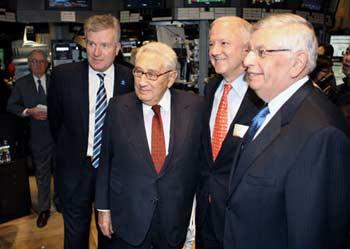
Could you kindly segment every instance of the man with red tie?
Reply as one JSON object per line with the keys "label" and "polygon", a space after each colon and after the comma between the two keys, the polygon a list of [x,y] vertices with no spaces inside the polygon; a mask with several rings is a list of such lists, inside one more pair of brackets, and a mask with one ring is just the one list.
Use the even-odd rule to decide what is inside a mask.
{"label": "man with red tie", "polygon": [[135,92],[111,101],[107,112],[103,138],[100,166],[97,174],[96,207],[99,211],[99,224],[102,231],[105,235],[112,238],[115,248],[166,249],[181,249],[184,243],[190,218],[193,199],[197,184],[199,152],[202,121],[203,105],[201,98],[195,95],[181,91],[169,89],[173,84],[177,76],[176,69],[177,58],[175,52],[167,45],[157,42],[152,42],[141,47],[137,53],[135,67],[133,71],[135,82]]}
{"label": "man with red tie", "polygon": [[203,160],[201,164],[201,177],[198,192],[196,195],[197,202],[196,215],[196,247],[203,249],[219,249],[223,247],[224,220],[229,176],[235,152],[241,139],[243,133],[252,118],[258,110],[261,103],[253,91],[249,90],[246,82],[244,78],[245,69],[242,63],[245,55],[245,49],[247,48],[250,36],[251,25],[246,21],[238,17],[231,16],[217,18],[212,24],[209,33],[209,55],[211,62],[219,76],[211,80],[207,85],[205,89],[205,96],[207,107],[205,113],[205,126],[204,135],[202,139],[202,154]]}

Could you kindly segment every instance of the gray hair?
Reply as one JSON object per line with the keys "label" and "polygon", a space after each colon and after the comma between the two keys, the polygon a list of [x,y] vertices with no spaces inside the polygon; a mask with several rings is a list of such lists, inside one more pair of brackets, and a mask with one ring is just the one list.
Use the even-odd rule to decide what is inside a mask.
{"label": "gray hair", "polygon": [[27,58],[28,59],[28,63],[30,62],[34,54],[41,54],[44,58],[46,62],[48,62],[47,55],[47,53],[43,50],[39,49],[36,49],[32,50],[29,54]]}
{"label": "gray hair", "polygon": [[252,31],[252,26],[250,23],[243,19],[239,17],[235,16],[224,16],[216,19],[212,22],[210,26],[210,31],[216,23],[222,23],[226,22],[231,24],[232,28],[233,28],[241,33],[241,37],[238,39],[243,39],[242,42],[244,43],[248,43],[250,38],[250,35]]}
{"label": "gray hair", "polygon": [[84,32],[86,37],[88,31],[89,33],[90,31],[95,32],[101,31],[107,29],[114,29],[116,33],[116,41],[119,42],[120,36],[120,24],[117,18],[113,16],[110,14],[105,14],[101,15],[94,15],[90,17],[85,21],[84,26]]}
{"label": "gray hair", "polygon": [[316,65],[317,55],[317,50],[318,46],[317,39],[313,27],[307,20],[300,16],[294,14],[288,13],[283,14],[274,14],[266,17],[257,22],[253,27],[253,31],[266,28],[279,28],[279,40],[282,45],[290,47],[293,52],[300,51],[305,51],[308,55],[308,63],[307,67],[310,73],[314,69]]}
{"label": "gray hair", "polygon": [[164,43],[158,42],[151,42],[144,45],[138,49],[136,56],[136,62],[143,53],[148,53],[156,55],[162,61],[164,65],[166,70],[176,70],[177,60],[177,56],[173,49],[171,47]]}

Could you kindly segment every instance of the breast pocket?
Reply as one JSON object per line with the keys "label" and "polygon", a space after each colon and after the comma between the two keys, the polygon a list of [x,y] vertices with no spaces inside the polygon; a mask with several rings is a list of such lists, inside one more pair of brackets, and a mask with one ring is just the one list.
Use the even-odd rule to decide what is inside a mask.
{"label": "breast pocket", "polygon": [[271,177],[264,177],[249,175],[248,174],[245,178],[245,182],[249,185],[257,186],[258,187],[275,187],[276,185],[276,179]]}

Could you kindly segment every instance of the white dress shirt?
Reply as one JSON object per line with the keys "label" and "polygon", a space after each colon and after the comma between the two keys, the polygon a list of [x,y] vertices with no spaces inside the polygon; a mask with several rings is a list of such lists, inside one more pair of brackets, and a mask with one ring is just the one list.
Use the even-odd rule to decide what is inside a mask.
{"label": "white dress shirt", "polygon": [[36,87],[37,91],[39,91],[39,87],[38,80],[40,79],[42,87],[43,87],[45,94],[47,94],[46,78],[46,75],[45,74],[43,75],[39,78],[37,76],[33,75],[33,77]]}
{"label": "white dress shirt", "polygon": [[305,77],[301,79],[294,83],[282,92],[275,97],[268,103],[269,113],[266,117],[263,123],[258,130],[255,135],[253,139],[254,140],[273,117],[278,111],[291,97],[295,92],[309,80],[309,76],[305,76]]}
{"label": "white dress shirt", "polygon": [[[161,115],[165,142],[166,150],[166,156],[168,153],[169,145],[170,133],[170,129],[171,107],[171,95],[169,89],[168,91],[167,89],[162,98],[158,104],[162,107],[160,109]],[[146,105],[147,104],[142,104],[143,112],[144,123],[145,127],[147,140],[149,148],[150,153],[151,153],[151,149],[152,125],[152,120],[154,115],[154,111],[152,110],[152,106]],[[98,211],[103,212],[110,212],[110,210],[106,209],[98,209]]]}
{"label": "white dress shirt", "polygon": [[[45,73],[44,75],[43,75],[39,78],[37,76],[33,75],[32,74],[33,78],[34,82],[35,82],[36,90],[39,91],[39,86],[38,81],[40,78],[41,83],[42,86],[45,93],[46,94],[47,94],[46,77]],[[25,108],[22,113],[22,116],[27,117],[28,115],[27,111],[28,111],[29,108]]]}
{"label": "white dress shirt", "polygon": [[[241,75],[233,81],[228,84],[232,84],[232,89],[229,91],[228,96],[228,121],[227,128],[229,129],[230,125],[235,117],[237,113],[248,88],[247,82],[245,81],[244,80],[244,73]],[[212,138],[212,136],[216,117],[221,98],[223,94],[224,88],[224,84],[226,84],[226,80],[222,80],[222,81],[217,89],[215,93],[210,119],[210,132]]]}
{"label": "white dress shirt", "polygon": [[[169,90],[166,90],[166,91],[158,104],[162,107],[160,108],[164,135],[166,150],[166,156],[168,153],[169,146],[170,132],[171,109],[171,95]],[[151,153],[151,146],[152,140],[151,142],[152,132],[152,121],[154,113],[151,106],[144,104],[142,104],[143,108],[143,112],[144,122],[149,150]]]}
{"label": "white dress shirt", "polygon": [[[97,75],[97,74],[102,72],[100,72],[93,70],[89,65],[89,84],[88,82],[89,88],[89,126],[88,141],[87,156],[92,156],[93,152],[94,135],[95,121],[95,115],[96,101],[97,93],[100,83],[100,79]],[[105,75],[104,80],[104,84],[106,92],[107,98],[107,102],[113,97],[114,85],[114,65],[112,64],[107,70],[103,72]]]}

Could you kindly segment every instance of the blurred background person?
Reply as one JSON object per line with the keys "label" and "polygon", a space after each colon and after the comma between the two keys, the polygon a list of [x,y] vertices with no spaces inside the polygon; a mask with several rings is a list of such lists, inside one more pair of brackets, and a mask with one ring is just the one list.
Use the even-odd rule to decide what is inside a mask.
{"label": "blurred background person", "polygon": [[7,110],[17,116],[29,119],[30,129],[30,137],[29,142],[33,161],[35,168],[35,174],[38,192],[38,203],[39,215],[37,221],[37,227],[44,227],[47,223],[50,213],[51,197],[50,193],[51,171],[53,169],[54,153],[54,145],[47,118],[47,92],[50,85],[50,81],[49,77],[46,73],[48,65],[47,56],[45,52],[41,50],[32,50],[28,58],[28,63],[31,74],[19,79],[14,86],[10,97],[8,101]]}

